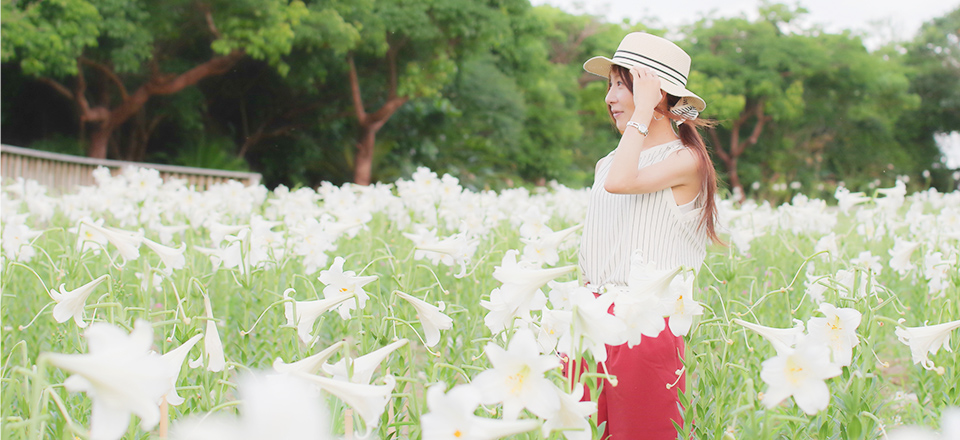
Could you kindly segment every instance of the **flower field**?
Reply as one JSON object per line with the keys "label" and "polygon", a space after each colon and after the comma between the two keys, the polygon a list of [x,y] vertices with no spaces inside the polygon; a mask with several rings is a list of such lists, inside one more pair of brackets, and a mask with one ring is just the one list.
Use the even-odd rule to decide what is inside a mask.
{"label": "flower field", "polygon": [[591,366],[605,357],[604,344],[637,344],[665,329],[686,338],[684,406],[683,438],[724,439],[870,439],[960,435],[960,364],[949,340],[960,324],[960,192],[944,194],[931,190],[909,194],[902,183],[867,194],[836,190],[836,205],[798,195],[785,205],[721,202],[722,232],[728,246],[712,245],[699,274],[686,267],[658,271],[637,255],[629,287],[602,289],[598,298],[578,283],[577,248],[588,192],[555,185],[535,191],[476,192],[462,189],[455,178],[421,169],[410,179],[390,185],[276,189],[225,184],[200,192],[174,181],[164,183],[154,171],[130,168],[115,176],[98,169],[96,186],[56,197],[32,182],[12,182],[2,186],[2,369],[0,435],[5,439],[121,438],[240,439],[414,438],[433,439],[598,439],[594,403],[580,398],[602,378],[617,382],[594,367],[576,384],[561,371],[561,354],[583,355]]}

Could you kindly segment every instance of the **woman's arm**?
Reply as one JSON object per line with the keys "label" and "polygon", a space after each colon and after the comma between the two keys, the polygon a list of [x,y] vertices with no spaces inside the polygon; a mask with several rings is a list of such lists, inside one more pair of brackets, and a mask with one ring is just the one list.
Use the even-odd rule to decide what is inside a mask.
{"label": "woman's arm", "polygon": [[[608,192],[616,194],[642,194],[660,191],[664,189],[696,184],[699,179],[698,168],[698,161],[693,152],[686,149],[682,149],[672,154],[662,161],[641,169],[637,169],[639,158],[630,159],[633,166],[633,173],[624,172],[620,179],[610,179],[613,174],[613,167],[619,163],[620,157],[614,157],[614,162],[603,188]],[[621,151],[618,146],[617,155]]]}
{"label": "woman's arm", "polygon": [[[681,150],[661,162],[638,170],[640,152],[644,150],[647,137],[634,127],[627,127],[615,151],[612,164],[604,185],[606,191],[617,194],[637,194],[654,192],[679,186],[694,184],[698,179],[698,159],[688,150]],[[634,113],[629,120],[646,125],[650,124],[654,113],[654,109],[665,97],[660,88],[660,79],[653,71],[647,68],[634,67],[629,70],[633,80]]]}

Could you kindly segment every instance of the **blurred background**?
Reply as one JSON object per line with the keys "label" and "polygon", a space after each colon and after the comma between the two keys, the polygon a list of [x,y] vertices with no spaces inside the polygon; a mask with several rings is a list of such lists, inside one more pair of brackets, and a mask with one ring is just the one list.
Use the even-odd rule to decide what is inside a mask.
{"label": "blurred background", "polygon": [[4,144],[81,156],[261,173],[266,186],[388,182],[411,175],[419,166],[455,176],[472,189],[544,185],[552,181],[575,187],[590,185],[595,162],[614,148],[618,139],[603,101],[607,82],[583,73],[582,62],[593,55],[611,56],[624,34],[643,30],[670,38],[692,55],[694,68],[687,86],[709,103],[703,115],[720,123],[704,133],[728,192],[738,188],[748,196],[783,201],[797,193],[829,198],[838,185],[866,191],[904,180],[911,189],[955,189],[960,174],[960,3],[920,0],[909,3],[805,0],[789,4],[740,0],[719,5],[707,1],[671,2],[536,0],[179,0],[2,0],[0,140]]}

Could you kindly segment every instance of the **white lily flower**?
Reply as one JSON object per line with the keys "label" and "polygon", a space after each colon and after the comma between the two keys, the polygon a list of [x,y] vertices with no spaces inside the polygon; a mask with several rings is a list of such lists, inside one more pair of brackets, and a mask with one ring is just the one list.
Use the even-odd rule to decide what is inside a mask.
{"label": "white lily flower", "polygon": [[275,359],[272,365],[273,369],[279,373],[294,374],[292,373],[314,374],[321,369],[325,362],[345,345],[345,341],[338,341],[329,347],[315,354],[296,362],[286,363],[279,357]]}
{"label": "white lily flower", "polygon": [[[689,332],[694,317],[703,313],[702,305],[692,298],[694,277],[680,266],[667,270],[658,269],[646,260],[641,252],[635,252],[631,257],[631,267],[628,279],[628,288],[625,293],[617,296],[615,300],[615,311],[630,327],[628,339],[631,347],[639,343],[642,335],[655,338],[667,324],[674,335],[681,336]],[[669,324],[664,322],[663,317],[669,317]]]}
{"label": "white lily flower", "polygon": [[228,225],[222,224],[216,221],[210,221],[205,225],[209,232],[211,241],[214,246],[219,246],[226,236],[236,234],[245,228],[250,227],[247,225]]}
{"label": "white lily flower", "polygon": [[907,191],[905,183],[898,178],[893,188],[883,188],[877,189],[877,193],[884,195],[886,197],[875,199],[878,208],[885,210],[890,213],[894,213],[903,205]]}
{"label": "white lily flower", "polygon": [[550,219],[550,215],[542,213],[538,205],[531,205],[524,213],[520,215],[518,219],[522,222],[519,231],[521,237],[527,239],[535,239],[554,232],[545,224]]}
{"label": "white lily flower", "polygon": [[572,281],[564,282],[551,281],[547,283],[548,287],[551,289],[548,294],[550,303],[555,309],[568,310],[572,310],[573,306],[571,299],[573,292],[581,288],[579,281],[573,279]]}
{"label": "white lily flower", "polygon": [[823,257],[828,260],[837,260],[839,255],[840,255],[838,238],[834,232],[830,232],[830,233],[821,237],[817,242],[814,248],[814,253],[826,252]]}
{"label": "white lily flower", "polygon": [[802,337],[794,349],[789,349],[762,363],[761,379],[769,386],[763,397],[763,402],[769,409],[792,395],[798,407],[808,414],[813,415],[827,407],[830,397],[829,389],[824,381],[842,373],[841,367],[830,361],[830,350],[827,346]]}
{"label": "white lily flower", "polygon": [[150,228],[158,233],[161,243],[168,246],[173,240],[173,234],[179,234],[188,229],[189,229],[189,225],[185,224],[175,225],[164,225],[159,222],[154,222]]}
{"label": "white lily flower", "polygon": [[94,280],[69,292],[65,290],[65,285],[61,284],[59,288],[59,292],[51,289],[48,293],[57,304],[54,308],[52,313],[54,318],[57,322],[62,323],[66,321],[72,317],[79,328],[84,328],[88,325],[84,320],[83,314],[86,301],[90,295],[98,285],[108,278],[108,275],[103,275]]}
{"label": "white lily flower", "polygon": [[804,283],[806,295],[810,296],[816,303],[820,303],[825,300],[824,293],[829,289],[828,281],[829,275],[823,276],[811,276]]}
{"label": "white lily flower", "polygon": [[916,267],[910,260],[913,253],[920,247],[922,243],[905,240],[899,237],[895,237],[895,243],[893,248],[889,252],[891,258],[888,264],[890,268],[898,273],[902,276],[915,269]]}
{"label": "white lily flower", "polygon": [[337,380],[320,376],[297,373],[296,375],[315,384],[321,389],[336,397],[352,408],[366,423],[368,431],[377,426],[389,400],[396,382],[392,375],[383,376],[384,385],[361,384]]}
{"label": "white lily flower", "polygon": [[907,426],[897,427],[891,430],[885,440],[956,440],[960,439],[960,408],[956,407],[950,407],[943,410],[941,417],[940,428],[940,434],[926,427],[914,426]]}
{"label": "white lily flower", "polygon": [[37,252],[30,243],[35,238],[41,235],[44,231],[33,231],[24,222],[28,214],[21,215],[14,215],[9,219],[4,219],[4,224],[2,228],[3,233],[1,239],[3,254],[8,258],[15,261],[26,262],[30,261]]}
{"label": "white lily flower", "polygon": [[588,289],[581,287],[572,293],[573,313],[571,341],[573,347],[564,347],[558,344],[558,349],[567,353],[581,353],[579,344],[583,344],[583,350],[590,351],[595,361],[600,362],[606,361],[607,356],[606,345],[620,345],[626,342],[626,325],[621,318],[607,312],[615,296],[609,293],[597,297]]}
{"label": "white lily flower", "polygon": [[558,263],[559,259],[558,249],[563,242],[568,237],[574,232],[582,228],[582,223],[575,226],[558,231],[543,234],[540,238],[536,239],[521,238],[520,240],[526,245],[523,250],[523,260],[530,261],[539,264],[553,265]]}
{"label": "white lily flower", "polygon": [[858,270],[852,269],[850,270],[839,270],[834,278],[836,283],[839,288],[838,291],[842,297],[850,298],[851,297],[861,298],[880,292],[875,275],[866,270]]}
{"label": "white lily flower", "polygon": [[327,286],[323,290],[325,299],[338,299],[348,297],[355,297],[355,300],[342,303],[337,310],[343,320],[349,319],[351,315],[350,311],[358,307],[363,309],[369,296],[362,287],[367,284],[378,279],[378,276],[356,276],[355,271],[343,271],[344,258],[336,257],[330,269],[321,271],[318,279]]}
{"label": "white lily flower", "polygon": [[854,265],[870,271],[873,275],[877,276],[881,274],[883,266],[880,263],[880,256],[875,256],[869,251],[861,251],[857,257],[850,260],[850,263]]}
{"label": "white lily flower", "polygon": [[936,297],[942,297],[951,284],[950,277],[950,273],[956,273],[957,269],[954,264],[950,259],[944,259],[942,252],[936,252],[924,256],[924,276],[928,281],[928,292]]}
{"label": "white lily flower", "polygon": [[166,269],[168,276],[174,269],[182,269],[185,265],[185,261],[184,252],[186,248],[186,243],[181,243],[180,248],[174,248],[157,243],[144,237],[143,242],[146,246],[156,253],[160,258]]}
{"label": "white lily flower", "polygon": [[556,410],[559,404],[553,391],[554,384],[543,375],[548,370],[561,367],[556,356],[541,355],[533,335],[528,329],[522,328],[516,331],[506,351],[492,342],[487,344],[485,351],[493,367],[481,373],[471,382],[482,391],[482,403],[490,404],[502,401],[504,419],[515,420],[524,407],[539,417],[544,418]]}
{"label": "white lily flower", "polygon": [[[284,314],[287,321],[287,325],[293,326],[297,329],[298,335],[303,343],[309,343],[313,338],[312,332],[316,319],[324,313],[340,305],[346,301],[352,300],[353,295],[345,295],[335,298],[321,300],[299,301],[294,301],[295,305],[288,302],[284,302]],[[284,299],[289,299],[290,292],[295,292],[293,288],[289,288],[284,291],[283,295]],[[296,312],[294,317],[294,309]]]}
{"label": "white lily flower", "polygon": [[952,349],[949,344],[951,332],[960,327],[960,320],[935,325],[916,327],[899,327],[894,331],[900,342],[909,346],[911,350],[912,358],[915,364],[922,364],[927,370],[932,370],[936,368],[933,362],[928,357],[928,353],[932,354],[936,354],[941,347],[952,352]]}
{"label": "white lily flower", "polygon": [[664,318],[664,306],[655,295],[644,294],[642,295],[624,295],[618,296],[614,304],[614,313],[626,324],[624,336],[629,347],[633,347],[641,343],[643,336],[656,337],[667,327]]}
{"label": "white lily flower", "polygon": [[324,364],[322,368],[326,373],[332,375],[334,379],[361,384],[369,384],[375,371],[387,357],[390,353],[410,342],[406,339],[401,339],[384,347],[352,360],[352,365],[353,371],[352,376],[348,375],[346,359],[342,359],[338,362],[334,364]]}
{"label": "white lily flower", "polygon": [[526,262],[517,263],[516,259],[518,252],[514,250],[508,250],[503,257],[501,265],[494,268],[493,277],[504,284],[492,293],[490,302],[481,301],[481,305],[492,312],[493,316],[488,315],[485,320],[492,331],[497,332],[500,323],[505,323],[508,327],[511,319],[529,317],[530,310],[540,310],[546,304],[546,299],[540,288],[553,279],[576,270],[576,266],[566,266],[557,268],[541,269]]}
{"label": "white lily flower", "polygon": [[104,323],[94,323],[83,333],[88,342],[89,354],[45,354],[50,364],[73,374],[64,381],[64,385],[68,390],[76,392],[83,391],[94,401],[90,420],[90,438],[94,440],[113,440],[121,438],[127,430],[132,412],[140,418],[140,427],[144,430],[150,430],[160,422],[160,412],[157,403],[169,389],[170,379],[167,369],[160,356],[149,351],[152,341],[152,329],[146,321],[138,320],[129,335],[115,325]]}
{"label": "white lily flower", "polygon": [[810,338],[815,341],[825,344],[830,347],[833,355],[833,362],[841,366],[849,366],[852,360],[852,348],[858,345],[860,341],[857,336],[856,331],[861,321],[862,314],[854,308],[838,308],[828,303],[821,303],[818,310],[826,316],[824,318],[814,317],[810,318],[807,323],[807,331]]}
{"label": "white lily flower", "polygon": [[177,420],[171,429],[170,438],[174,440],[301,440],[310,439],[325,440],[334,438],[329,430],[329,415],[318,392],[301,378],[289,375],[269,374],[259,374],[241,377],[238,388],[240,396],[240,418],[223,414],[208,414]]}
{"label": "white lily flower", "polygon": [[207,366],[208,371],[215,372],[222,371],[225,366],[225,361],[222,343],[219,334],[216,321],[213,314],[209,296],[203,295],[205,309],[207,317],[205,331],[204,346],[208,361]]}
{"label": "white lily flower", "polygon": [[753,331],[759,334],[773,345],[778,355],[784,353],[793,348],[797,341],[804,333],[804,323],[799,320],[794,320],[795,326],[791,328],[778,328],[768,327],[734,318],[733,322]]}
{"label": "white lily flower", "polygon": [[675,336],[683,336],[687,334],[692,325],[693,319],[696,316],[702,315],[704,310],[701,304],[693,299],[693,290],[694,277],[691,272],[685,272],[673,280],[669,291],[672,297],[664,298],[667,306],[666,313],[669,318],[667,325]]}
{"label": "white lily flower", "polygon": [[489,301],[485,300],[480,300],[480,305],[489,311],[484,318],[485,325],[494,333],[502,332],[513,326],[514,321],[518,319],[522,321],[526,322],[531,320],[530,309],[541,309],[546,303],[546,299],[541,292],[537,291],[528,303],[519,303],[505,295],[501,288],[495,288],[491,292]]}
{"label": "white lily flower", "polygon": [[[209,248],[198,246],[193,246],[193,249],[209,257],[211,262],[213,272],[218,271],[223,261],[225,252],[223,249],[215,248]],[[239,245],[237,249],[239,252]]]}
{"label": "white lily flower", "polygon": [[88,234],[87,230],[91,230],[103,237],[117,248],[123,258],[128,261],[136,260],[139,256],[139,248],[143,238],[143,231],[134,232],[107,227],[102,227],[95,223],[87,221],[81,221],[78,235],[78,239],[82,242]]}
{"label": "white lily flower", "polygon": [[416,251],[413,257],[418,260],[428,257],[434,265],[442,263],[448,266],[461,265],[461,271],[454,276],[461,279],[466,273],[466,266],[476,252],[479,240],[470,238],[466,233],[459,233],[442,240],[437,239],[435,230],[421,230],[419,234],[404,233],[403,235],[415,242]]}
{"label": "white lily flower", "polygon": [[495,267],[493,277],[504,284],[504,289],[517,292],[522,295],[530,295],[552,280],[562,275],[575,271],[577,267],[572,265],[555,268],[543,269],[521,262],[517,263],[518,250],[511,249],[505,253],[500,266]]}
{"label": "white lily flower", "polygon": [[443,383],[439,383],[427,389],[427,401],[429,412],[421,416],[422,440],[444,440],[453,439],[476,440],[493,440],[534,430],[540,424],[535,420],[526,419],[520,420],[501,420],[478,417],[474,414],[481,400],[481,393],[476,385],[458,385],[445,394]]}
{"label": "white lily flower", "polygon": [[847,213],[849,209],[858,204],[873,200],[862,192],[852,193],[846,188],[840,185],[836,190],[834,195],[838,202],[838,206],[843,213]]}
{"label": "white lily flower", "polygon": [[555,390],[560,404],[557,411],[549,416],[542,427],[542,435],[547,438],[552,431],[561,431],[565,438],[569,440],[590,440],[592,435],[588,417],[597,412],[597,403],[592,401],[581,401],[584,391],[583,383],[575,383],[572,393],[568,394],[556,387]]}
{"label": "white lily flower", "polygon": [[238,232],[237,236],[231,235],[226,236],[225,239],[229,244],[221,250],[219,256],[224,268],[229,269],[237,267],[241,275],[245,274],[250,264],[250,254],[245,255],[241,249],[248,248],[250,232],[250,228],[244,228]]}
{"label": "white lily flower", "polygon": [[[99,232],[100,227],[103,223],[103,219],[99,219],[92,223],[87,217],[80,221],[77,227],[69,229],[69,232],[77,233],[77,248],[82,252],[93,251],[98,254],[101,249],[106,249],[108,242],[107,237]],[[98,228],[91,228],[87,225],[94,225]]]}
{"label": "white lily flower", "polygon": [[[541,314],[538,332],[537,333],[537,341],[543,354],[553,353],[557,350],[558,344],[563,347],[569,347],[570,330],[573,316],[572,311],[566,310],[553,310],[544,308]],[[560,339],[564,339],[564,343],[560,344]]]}
{"label": "white lily flower", "polygon": [[163,354],[161,358],[166,366],[168,374],[170,378],[170,388],[165,396],[168,404],[175,406],[179,405],[185,401],[182,397],[178,395],[176,388],[176,383],[181,371],[182,365],[192,347],[203,337],[203,334],[197,334],[184,343],[180,346]]}
{"label": "white lily flower", "polygon": [[439,308],[412,296],[402,292],[396,291],[396,294],[413,305],[417,312],[417,316],[423,327],[426,340],[426,347],[434,347],[440,341],[440,330],[445,330],[453,328],[453,320],[447,315],[441,312]]}

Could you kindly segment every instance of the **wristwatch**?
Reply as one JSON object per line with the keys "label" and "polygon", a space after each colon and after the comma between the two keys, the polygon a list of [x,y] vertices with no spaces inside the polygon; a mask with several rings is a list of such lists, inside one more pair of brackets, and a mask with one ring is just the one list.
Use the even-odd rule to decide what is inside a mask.
{"label": "wristwatch", "polygon": [[646,136],[648,135],[648,127],[644,124],[639,123],[634,121],[628,121],[626,125],[628,126],[626,127],[632,127],[636,128],[641,135]]}

